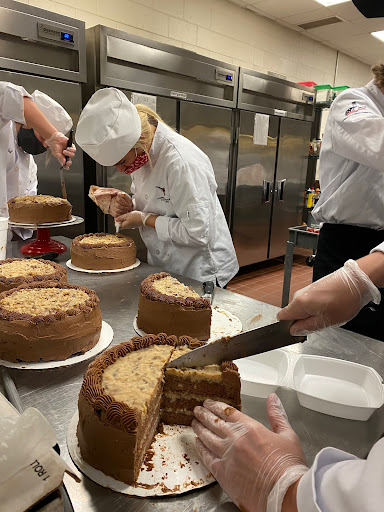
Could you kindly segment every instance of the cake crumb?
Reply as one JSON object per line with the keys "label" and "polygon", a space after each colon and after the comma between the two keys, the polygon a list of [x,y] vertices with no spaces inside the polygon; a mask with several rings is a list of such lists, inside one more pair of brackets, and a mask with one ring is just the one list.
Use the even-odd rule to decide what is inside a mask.
{"label": "cake crumb", "polygon": [[236,409],[232,407],[228,407],[224,409],[224,412],[226,416],[230,416],[231,415],[235,412],[236,412]]}

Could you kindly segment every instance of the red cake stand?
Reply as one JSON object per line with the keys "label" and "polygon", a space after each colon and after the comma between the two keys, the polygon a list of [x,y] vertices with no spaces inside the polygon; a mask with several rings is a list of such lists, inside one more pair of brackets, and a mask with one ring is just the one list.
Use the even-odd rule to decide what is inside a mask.
{"label": "red cake stand", "polygon": [[21,253],[30,256],[37,256],[49,252],[63,253],[67,250],[67,246],[61,242],[54,240],[50,237],[50,228],[63,227],[78,224],[84,222],[83,218],[73,215],[71,220],[59,223],[31,224],[9,222],[10,227],[26,228],[27,229],[37,230],[37,234],[36,239],[28,242],[20,248]]}

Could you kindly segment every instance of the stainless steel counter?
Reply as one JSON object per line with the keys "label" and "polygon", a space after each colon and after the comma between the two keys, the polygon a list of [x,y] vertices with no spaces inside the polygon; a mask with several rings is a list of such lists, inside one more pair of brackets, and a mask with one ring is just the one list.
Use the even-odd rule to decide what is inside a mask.
{"label": "stainless steel counter", "polygon": [[[301,439],[308,462],[312,463],[316,453],[325,446],[332,446],[351,452],[363,458],[372,445],[384,433],[384,406],[366,422],[345,420],[318,413],[301,407],[293,390],[280,387],[277,392],[283,402],[292,425]],[[180,496],[148,499],[131,498],[99,486],[84,476],[80,485],[66,476],[65,483],[76,512],[100,511],[105,512],[139,511],[170,512],[230,512],[238,510],[229,500],[218,484],[190,492]],[[55,430],[63,458],[72,465],[66,446],[66,433],[69,422],[77,407],[77,400],[83,377],[88,362],[65,368],[41,371],[8,370],[16,384],[24,408],[34,406],[42,412]],[[103,317],[114,329],[113,345],[129,339],[136,334],[133,328],[133,320],[137,311],[140,283],[149,274],[163,270],[146,264],[142,264],[134,270],[115,274],[87,274],[68,270],[68,282],[87,286],[95,290],[99,297]],[[292,346],[290,350],[295,353],[323,355],[353,361],[373,367],[384,377],[384,343],[369,339],[342,329],[330,329],[324,332],[313,335],[305,343]],[[214,303],[238,316],[242,322],[245,329],[270,323],[274,320],[278,308],[222,289],[215,289]],[[242,395],[243,411],[264,424],[268,424],[265,411],[265,400]],[[19,249],[21,242],[12,242],[7,257],[20,257]],[[203,292],[200,283],[183,277],[183,282],[192,285],[199,292]],[[58,262],[64,264],[69,258],[68,252],[59,256]],[[70,246],[70,239],[56,238]]]}

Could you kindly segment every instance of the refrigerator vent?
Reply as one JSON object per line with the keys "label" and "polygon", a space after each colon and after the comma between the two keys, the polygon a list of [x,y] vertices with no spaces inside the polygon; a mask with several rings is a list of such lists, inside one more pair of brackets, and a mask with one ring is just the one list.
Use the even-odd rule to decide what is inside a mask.
{"label": "refrigerator vent", "polygon": [[305,30],[307,30],[325,26],[335,24],[341,22],[343,22],[343,20],[337,17],[328,17],[330,18],[326,18],[306,23],[297,26]]}

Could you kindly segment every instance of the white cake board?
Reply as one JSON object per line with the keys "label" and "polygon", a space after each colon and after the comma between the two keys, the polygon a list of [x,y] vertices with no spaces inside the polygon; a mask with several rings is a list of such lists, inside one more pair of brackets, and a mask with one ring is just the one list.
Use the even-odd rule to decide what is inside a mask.
{"label": "white cake board", "polygon": [[71,259],[66,262],[67,267],[71,269],[72,270],[87,273],[99,274],[102,273],[113,273],[127,271],[135,268],[139,266],[141,262],[140,261],[139,259],[136,259],[136,262],[130,266],[123,268],[108,270],[93,270],[81,268],[76,266],[72,264]]}
{"label": "white cake board", "polygon": [[0,365],[10,368],[30,370],[39,370],[70,366],[90,359],[103,351],[109,346],[113,339],[113,328],[106,322],[102,320],[102,327],[99,340],[95,346],[83,354],[72,356],[65,360],[30,362],[19,362],[17,363],[4,360],[0,360]]}
{"label": "white cake board", "polygon": [[71,216],[71,219],[65,221],[45,223],[37,224],[21,223],[9,221],[8,224],[11,227],[27,228],[31,229],[46,228],[51,228],[64,226],[71,225],[79,224],[84,222],[84,219],[78,216]]}
{"label": "white cake board", "polygon": [[[242,324],[239,318],[225,310],[217,306],[212,307],[211,335],[207,342],[207,344],[227,336],[231,337],[234,336],[242,331]],[[137,326],[137,315],[136,315],[133,322],[134,329],[138,335],[143,336],[147,334]]]}
{"label": "white cake board", "polygon": [[141,497],[150,497],[181,494],[198,488],[206,486],[215,481],[213,476],[201,461],[195,448],[195,435],[191,427],[172,425],[164,425],[164,432],[156,434],[155,438],[150,448],[153,452],[153,456],[148,464],[144,462],[135,485],[131,486],[106,475],[101,471],[94,468],[84,461],[81,455],[76,432],[79,418],[77,411],[70,421],[67,436],[67,445],[71,458],[80,471],[92,480],[102,486],[124,494]]}

